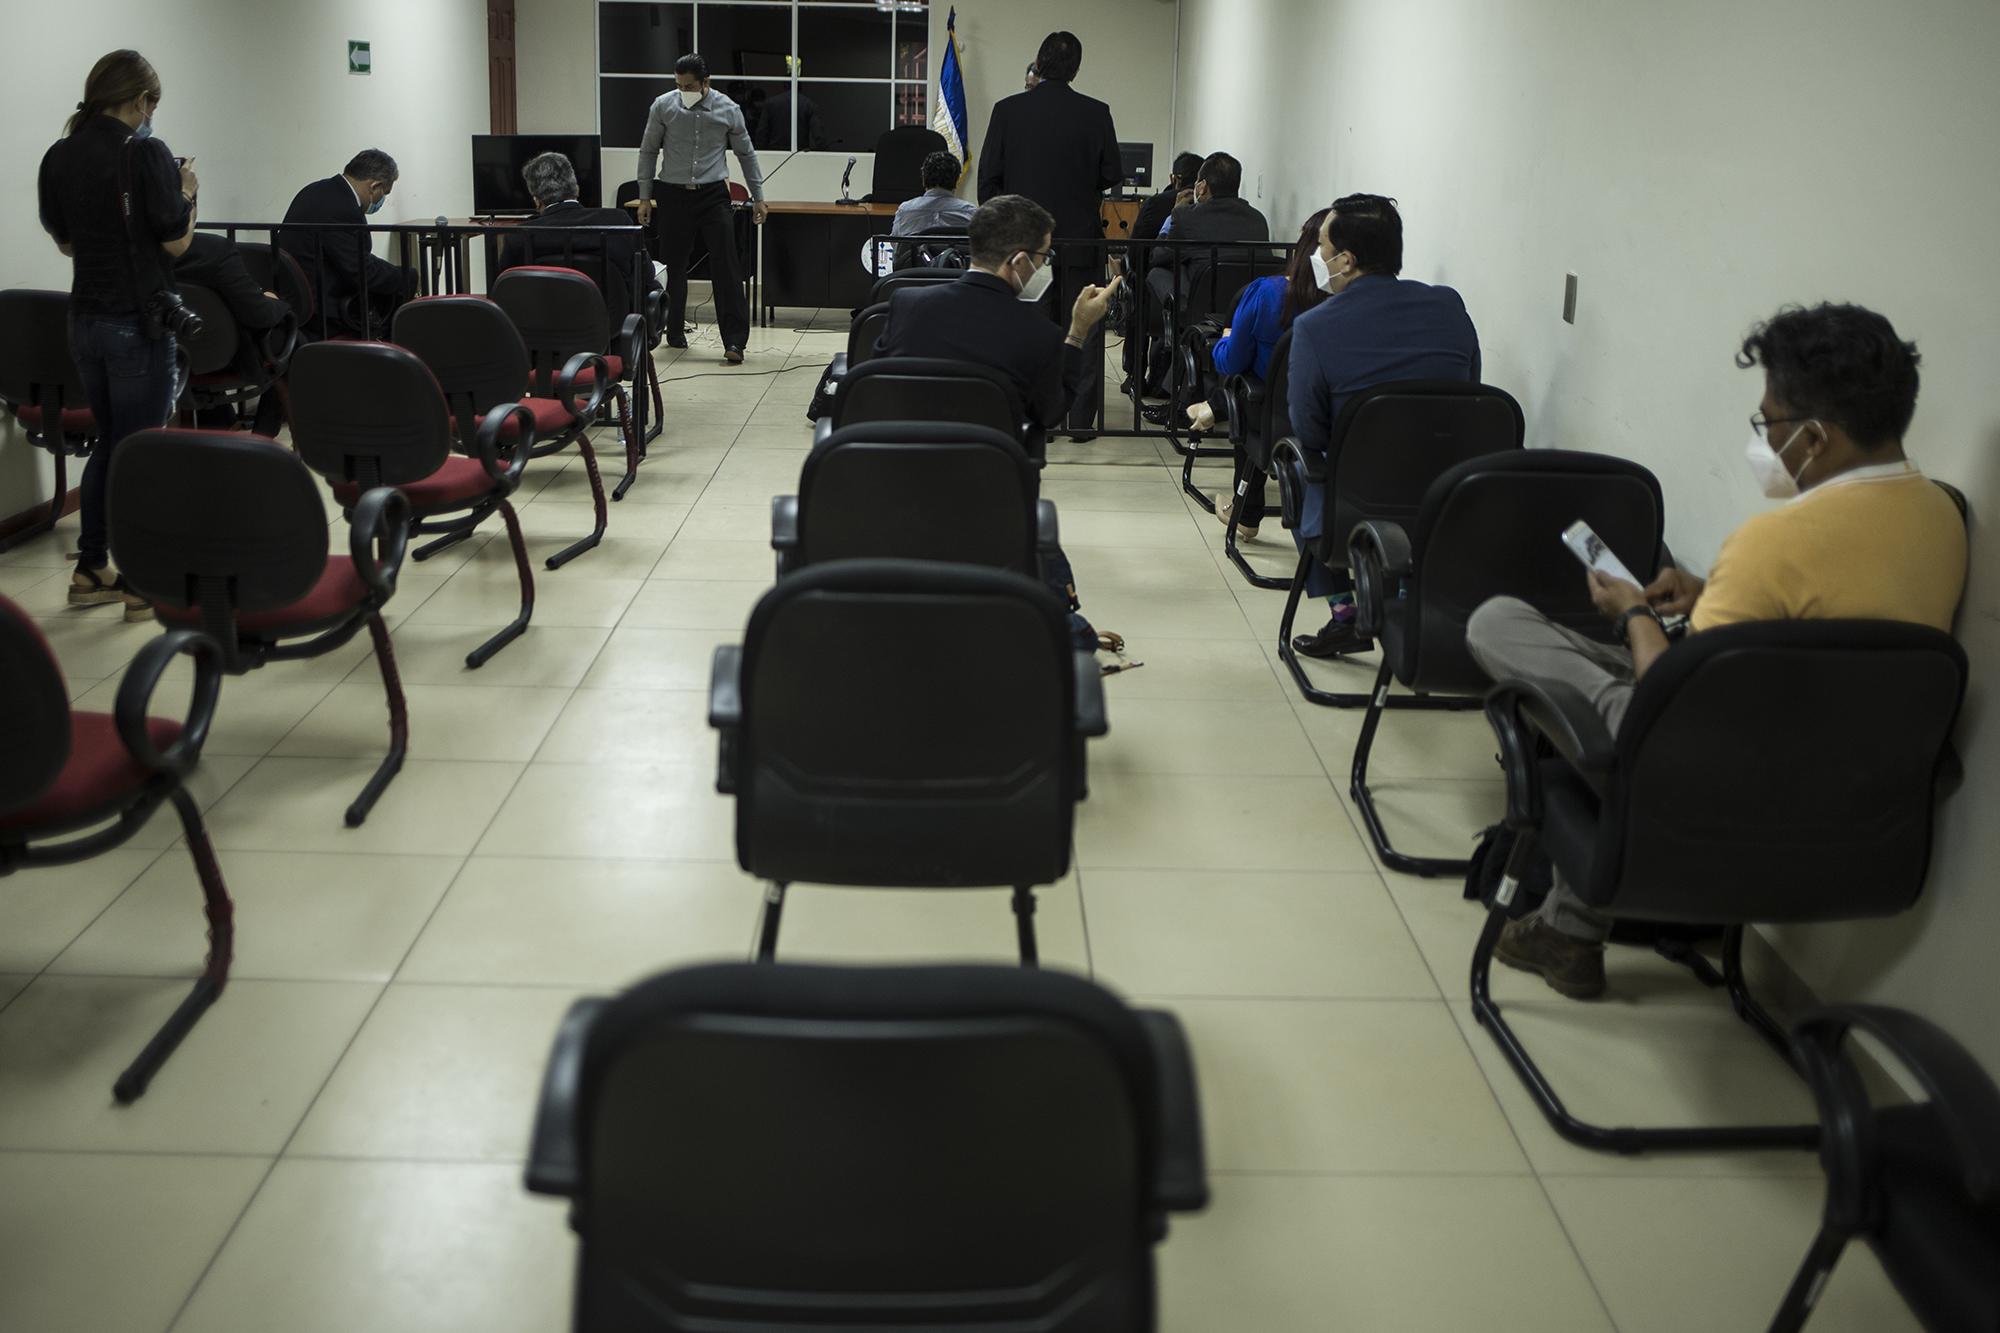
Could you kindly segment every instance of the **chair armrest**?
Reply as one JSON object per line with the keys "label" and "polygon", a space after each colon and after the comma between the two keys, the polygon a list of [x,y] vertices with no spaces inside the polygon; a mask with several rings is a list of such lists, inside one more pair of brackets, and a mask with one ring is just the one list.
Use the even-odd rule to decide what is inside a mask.
{"label": "chair armrest", "polygon": [[[536,439],[533,412],[519,402],[496,407],[484,415],[476,435],[475,446],[478,459],[490,478],[510,494],[517,488]],[[510,418],[514,419],[516,435],[512,445],[502,445],[505,426]],[[511,460],[504,465],[501,460],[507,449],[512,451]]]}
{"label": "chair armrest", "polygon": [[1510,738],[1503,733],[1510,725],[1521,729],[1520,746],[1522,761],[1532,768],[1535,736],[1545,737],[1571,766],[1593,780],[1609,772],[1613,762],[1615,737],[1590,701],[1572,686],[1556,682],[1511,678],[1499,681],[1487,696],[1486,713],[1503,745],[1502,759],[1511,789],[1514,779],[1513,762],[1508,752]]}
{"label": "chair armrest", "polygon": [[262,337],[262,348],[266,371],[273,380],[281,378],[287,373],[290,361],[297,347],[300,332],[298,316],[288,310],[277,325],[265,331]]}
{"label": "chair armrest", "polygon": [[839,383],[848,373],[849,357],[847,352],[843,351],[835,354],[828,367],[827,376],[829,382],[828,393],[837,393]]}
{"label": "chair armrest", "polygon": [[577,1115],[584,1056],[592,1026],[609,1001],[598,997],[577,1000],[565,1015],[555,1039],[541,1084],[525,1175],[525,1187],[532,1193],[574,1198],[582,1184]]}
{"label": "chair armrest", "polygon": [[831,438],[835,428],[830,416],[822,416],[814,425],[812,447],[817,448],[822,446]]}
{"label": "chair armrest", "polygon": [[616,346],[627,371],[637,381],[641,363],[646,354],[645,335],[645,321],[642,315],[636,313],[627,315],[621,324]]}
{"label": "chair armrest", "polygon": [[[602,355],[579,352],[556,374],[551,394],[560,401],[573,418],[584,421],[593,420],[611,393],[611,379],[607,362]],[[576,379],[586,368],[592,371],[589,400],[581,409],[575,404]]]}
{"label": "chair armrest", "polygon": [[742,720],[741,668],[743,647],[734,644],[717,646],[712,658],[708,719],[709,725],[719,731],[717,790],[725,795],[735,793],[737,784],[736,761],[737,740]]}
{"label": "chair armrest", "polygon": [[771,545],[774,550],[783,553],[797,550],[799,540],[799,505],[797,495],[781,495],[772,497],[771,508]]}
{"label": "chair armrest", "polygon": [[1203,1209],[1209,1201],[1198,1094],[1190,1046],[1181,1024],[1173,1013],[1155,1010],[1135,1011],[1153,1057],[1157,1101],[1156,1142],[1157,1153],[1151,1185],[1153,1205],[1166,1211],[1183,1212]]}
{"label": "chair armrest", "polygon": [[1792,1030],[1794,1051],[1816,1048],[1830,1062],[1824,1066],[1809,1057],[1801,1060],[1821,1104],[1823,1121],[1836,1111],[1858,1116],[1868,1113],[1868,1107],[1828,1107],[1828,1093],[1838,1093],[1813,1075],[1829,1072],[1849,1031],[1862,1031],[1875,1040],[1916,1079],[1930,1098],[1931,1109],[1949,1138],[1962,1170],[1963,1187],[1976,1201],[1989,1202],[2000,1185],[2000,1091],[1976,1060],[1959,1043],[1935,1025],[1911,1013],[1883,1006],[1845,1005],[1809,1011]]}
{"label": "chair armrest", "polygon": [[1388,603],[1401,594],[1403,582],[1413,571],[1413,557],[1407,533],[1400,524],[1387,520],[1370,520],[1357,525],[1349,536],[1348,566],[1353,580],[1357,632],[1372,638],[1380,636],[1387,619]]}
{"label": "chair armrest", "polygon": [[1036,542],[1039,552],[1045,556],[1056,553],[1059,549],[1059,526],[1057,509],[1053,501],[1042,499],[1037,501],[1036,510],[1037,533]]}
{"label": "chair armrest", "polygon": [[394,593],[407,548],[410,525],[410,503],[400,490],[392,487],[376,487],[363,494],[351,511],[349,522],[350,553],[358,575],[374,593],[385,599]]}
{"label": "chair armrest", "polygon": [[1075,731],[1081,736],[1100,737],[1108,733],[1109,727],[1103,685],[1103,675],[1093,652],[1080,651],[1073,654],[1075,681]]}
{"label": "chair armrest", "polygon": [[1284,526],[1296,532],[1302,525],[1307,491],[1314,485],[1324,486],[1326,474],[1324,458],[1306,451],[1295,437],[1286,436],[1271,447],[1268,462],[1268,472],[1278,483]]}
{"label": "chair armrest", "polygon": [[[218,699],[222,675],[222,649],[215,639],[196,630],[174,630],[148,642],[126,670],[114,703],[114,722],[122,743],[135,760],[154,773],[183,777],[198,764]],[[178,738],[162,752],[154,746],[148,727],[151,700],[162,676],[175,657],[184,652],[194,659],[195,678],[188,711]]]}
{"label": "chair armrest", "polygon": [[1227,377],[1221,389],[1229,408],[1228,436],[1233,445],[1240,446],[1246,443],[1251,421],[1261,416],[1263,403],[1267,389],[1266,382],[1253,375],[1241,374]]}

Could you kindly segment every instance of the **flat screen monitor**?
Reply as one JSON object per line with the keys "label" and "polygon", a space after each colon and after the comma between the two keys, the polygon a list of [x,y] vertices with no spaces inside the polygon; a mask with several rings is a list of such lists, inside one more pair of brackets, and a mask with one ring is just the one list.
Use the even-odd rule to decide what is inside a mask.
{"label": "flat screen monitor", "polygon": [[1153,143],[1121,142],[1119,146],[1123,174],[1122,185],[1128,188],[1150,189],[1153,154]]}
{"label": "flat screen monitor", "polygon": [[579,200],[585,207],[602,207],[599,135],[472,135],[473,213],[483,215],[534,213],[536,206],[520,174],[527,161],[544,152],[560,152],[569,158],[579,183]]}

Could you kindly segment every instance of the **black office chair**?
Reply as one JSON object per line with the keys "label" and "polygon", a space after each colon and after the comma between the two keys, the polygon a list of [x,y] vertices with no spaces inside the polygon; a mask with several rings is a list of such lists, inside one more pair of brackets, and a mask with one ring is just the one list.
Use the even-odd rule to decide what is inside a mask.
{"label": "black office chair", "polygon": [[[631,388],[631,412],[643,449],[662,435],[664,427],[664,402],[655,364],[649,353],[665,338],[666,293],[651,287],[652,258],[639,248],[630,262],[607,262],[605,235],[580,228],[540,228],[522,226],[504,246],[522,267],[547,267],[581,272],[599,287],[607,313],[606,357],[615,377]],[[633,319],[640,321],[635,339]]]}
{"label": "black office chair", "polygon": [[1293,434],[1289,414],[1289,367],[1292,333],[1288,328],[1275,345],[1267,381],[1248,373],[1225,378],[1220,390],[1230,412],[1227,427],[1234,463],[1232,516],[1225,533],[1224,553],[1251,586],[1273,590],[1289,589],[1292,579],[1259,574],[1239,549],[1237,535],[1244,504],[1254,488],[1259,499],[1258,512],[1264,513],[1263,499],[1274,470],[1271,455],[1277,442]]}
{"label": "black office chair", "polygon": [[[478,297],[427,297],[405,304],[395,315],[394,330],[414,347],[377,343],[325,343],[301,349],[292,375],[293,445],[304,462],[329,482],[335,498],[350,515],[365,494],[378,486],[394,487],[406,498],[412,522],[409,534],[461,540],[496,513],[503,519],[515,559],[521,596],[518,616],[467,655],[466,666],[476,669],[526,630],[535,604],[532,568],[511,498],[535,444],[531,410],[518,403],[514,389],[525,375],[526,356],[510,324],[495,305]],[[451,454],[455,428],[470,457]],[[414,553],[418,559],[442,547],[435,541]]]}
{"label": "black office chair", "polygon": [[1192,1055],[1179,1021],[1165,1011],[1133,1009],[1090,981],[1065,974],[981,966],[849,968],[727,963],[664,973],[615,998],[578,1001],[561,1026],[544,1078],[525,1178],[530,1191],[567,1198],[580,1240],[573,1325],[577,1333],[751,1333],[764,1330],[928,1329],[976,1333],[1138,1333],[1158,1327],[1151,1248],[1167,1235],[1167,1214],[1204,1209],[1208,1193]]}
{"label": "black office chair", "polygon": [[923,269],[957,271],[961,273],[969,267],[970,248],[966,228],[961,226],[944,225],[923,230],[899,239],[895,254],[894,272],[903,272]]}
{"label": "black office chair", "polygon": [[1431,485],[1412,523],[1383,518],[1363,522],[1351,534],[1349,547],[1360,631],[1381,641],[1381,662],[1352,760],[1350,793],[1382,861],[1394,870],[1426,876],[1466,873],[1467,860],[1413,857],[1393,849],[1367,783],[1367,766],[1392,679],[1423,694],[1483,697],[1490,681],[1466,648],[1466,622],[1478,607],[1494,596],[1517,596],[1569,629],[1611,643],[1611,629],[1590,602],[1584,569],[1560,538],[1565,528],[1581,518],[1642,579],[1650,580],[1663,562],[1663,501],[1656,477],[1637,463],[1605,456],[1554,450],[1515,450],[1469,460],[1448,470]]}
{"label": "black office chair", "polygon": [[51,531],[63,515],[68,496],[68,459],[86,457],[97,440],[98,428],[72,357],[68,331],[69,295],[63,292],[14,289],[0,292],[0,399],[20,424],[26,441],[51,453],[54,464],[53,492],[47,508],[29,525],[0,540],[1,553]]}
{"label": "black office chair", "polygon": [[178,340],[188,378],[180,406],[183,422],[225,409],[240,421],[245,403],[276,391],[300,339],[297,316],[287,311],[277,326],[252,332],[241,327],[226,302],[217,292],[202,285],[183,282],[179,287],[183,302],[202,322],[200,333]]}
{"label": "black office chair", "polygon": [[[1809,1013],[1792,1031],[1792,1054],[1815,1094],[1821,1120],[1820,1156],[1828,1186],[1821,1227],[1770,1328],[1771,1333],[1794,1333],[1804,1325],[1848,1242],[1865,1239],[1908,1306],[1933,1333],[1989,1333],[2000,1326],[2000,1091],[1975,1059],[1947,1033],[1916,1015],[1878,1006],[1852,1005]],[[1875,1106],[1845,1038],[1859,1030],[1894,1060],[1926,1098],[1911,1104]]]}
{"label": "black office chair", "polygon": [[1615,737],[1590,703],[1572,689],[1524,680],[1497,681],[1486,703],[1507,781],[1507,825],[1516,838],[1471,964],[1472,1006],[1557,1132],[1581,1146],[1610,1150],[1812,1147],[1816,1126],[1605,1128],[1569,1114],[1490,996],[1489,974],[1494,948],[1537,855],[1545,853],[1571,890],[1597,911],[1628,921],[1725,924],[1721,977],[1697,953],[1682,957],[1709,984],[1725,984],[1736,1012],[1783,1055],[1786,1036],[1746,988],[1741,955],[1746,924],[1835,921],[1894,915],[1910,907],[1921,892],[1929,864],[1936,790],[1967,681],[1966,654],[1949,635],[1927,627],[1878,620],[1739,623],[1692,634],[1657,659],[1639,682]]}
{"label": "black office chair", "polygon": [[[111,714],[72,711],[60,665],[32,619],[10,600],[0,596],[0,878],[20,870],[80,862],[125,843],[167,800],[173,802],[201,888],[211,944],[206,962],[190,992],[114,1084],[115,1100],[127,1104],[142,1096],[155,1074],[226,985],[232,955],[233,908],[197,803],[183,784],[199,762],[219,693],[219,645],[197,632],[177,631],[148,641],[124,676]],[[167,667],[183,652],[193,659],[194,683],[185,720],[149,716],[150,701]]]}
{"label": "black office chair", "polygon": [[846,351],[836,354],[828,370],[829,392],[838,393],[838,383],[843,382],[850,369],[857,367],[873,357],[875,344],[888,325],[889,305],[886,301],[869,306],[854,317],[851,322]]}
{"label": "black office chair", "polygon": [[[1204,509],[1213,513],[1213,502],[1192,480],[1192,468],[1196,460],[1231,457],[1233,452],[1185,438],[1185,409],[1206,396],[1206,373],[1196,347],[1210,347],[1235,308],[1238,293],[1259,277],[1286,271],[1290,248],[1259,243],[1216,243],[1211,246],[1188,245],[1176,251],[1177,257],[1193,248],[1197,255],[1177,269],[1176,284],[1160,303],[1161,343],[1167,364],[1165,390],[1168,398],[1167,439],[1183,460],[1183,492]],[[1151,381],[1155,353],[1149,342],[1150,328],[1142,325],[1137,331],[1140,347],[1134,363]],[[1197,337],[1195,331],[1205,321],[1212,321],[1212,328]],[[1136,279],[1144,287],[1146,273],[1140,270]]]}
{"label": "black office chair", "polygon": [[110,479],[108,524],[111,552],[130,585],[153,603],[156,617],[171,627],[200,629],[219,644],[222,670],[236,676],[273,662],[317,657],[341,648],[366,625],[384,683],[390,715],[390,750],[344,816],[349,827],[359,826],[402,765],[408,742],[407,711],[382,608],[395,591],[408,537],[409,503],[397,490],[380,486],[360,496],[351,510],[348,556],[328,555],[329,531],[320,491],[308,466],[294,452],[262,437],[226,432],[156,430],[137,432],[116,451]]}
{"label": "black office chair", "polygon": [[774,957],[785,890],[790,883],[941,888],[1012,886],[1021,960],[1036,963],[1033,886],[1057,882],[1068,870],[1074,806],[1086,793],[1083,738],[1107,731],[1100,673],[1092,654],[1072,651],[1065,604],[1037,580],[995,570],[903,560],[850,560],[803,569],[765,594],[751,615],[742,645],[716,649],[709,721],[722,732],[718,790],[736,795],[736,846],[741,868],[768,882],[758,956]]}
{"label": "black office chair", "polygon": [[847,426],[878,422],[951,422],[988,427],[1017,439],[1038,462],[1046,451],[1042,434],[1029,423],[1013,384],[997,369],[974,363],[929,358],[872,357],[863,364],[850,367],[828,413],[816,424],[815,445]]}
{"label": "black office chair", "polygon": [[807,455],[796,495],[774,497],[772,531],[778,577],[835,560],[880,558],[924,560],[984,566],[1040,578],[1040,558],[1058,548],[1057,516],[1053,502],[1038,499],[1039,471],[1015,439],[991,428],[954,423],[864,423],[841,429]]}
{"label": "black office chair", "polygon": [[[1377,385],[1351,394],[1335,422],[1325,458],[1313,455],[1291,437],[1280,439],[1271,452],[1285,526],[1299,531],[1310,491],[1323,489],[1320,533],[1304,542],[1279,628],[1278,653],[1306,700],[1329,707],[1366,707],[1373,695],[1321,690],[1310,681],[1291,644],[1310,561],[1345,570],[1349,535],[1362,523],[1376,518],[1411,524],[1432,483],[1451,467],[1468,459],[1522,447],[1526,424],[1517,401],[1497,387],[1460,381],[1418,380]],[[1476,701],[1397,695],[1388,706],[1455,709],[1476,705]]]}
{"label": "black office chair", "polygon": [[874,150],[871,189],[863,202],[901,204],[924,193],[922,167],[924,160],[932,154],[949,151],[948,141],[937,131],[921,125],[902,125],[885,132],[878,138]]}
{"label": "black office chair", "polygon": [[939,285],[958,281],[966,273],[963,267],[914,267],[898,269],[876,279],[863,309],[888,302],[895,291],[910,288]]}

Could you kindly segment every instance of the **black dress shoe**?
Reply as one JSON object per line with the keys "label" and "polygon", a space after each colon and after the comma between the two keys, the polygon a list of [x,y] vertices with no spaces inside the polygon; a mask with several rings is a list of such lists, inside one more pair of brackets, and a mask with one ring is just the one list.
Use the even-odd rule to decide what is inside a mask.
{"label": "black dress shoe", "polygon": [[1072,443],[1086,443],[1094,441],[1097,436],[1095,430],[1087,430],[1079,431],[1073,430],[1068,432],[1068,437]]}
{"label": "black dress shoe", "polygon": [[1330,620],[1328,624],[1316,634],[1296,636],[1292,642],[1293,650],[1303,656],[1325,659],[1372,651],[1375,645],[1372,639],[1359,634],[1351,621]]}
{"label": "black dress shoe", "polygon": [[741,365],[744,360],[744,350],[740,347],[730,347],[725,349],[724,359],[727,364],[734,365]]}
{"label": "black dress shoe", "polygon": [[689,347],[685,339],[678,339],[668,338],[665,343],[666,347],[673,350],[685,350]]}

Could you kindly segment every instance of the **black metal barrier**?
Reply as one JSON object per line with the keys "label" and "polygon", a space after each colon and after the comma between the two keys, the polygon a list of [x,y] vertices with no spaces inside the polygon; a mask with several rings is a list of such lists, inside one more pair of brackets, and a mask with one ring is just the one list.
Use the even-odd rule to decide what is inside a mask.
{"label": "black metal barrier", "polygon": [[[1061,293],[1084,273],[1093,283],[1109,281],[1114,260],[1123,271],[1121,328],[1105,330],[1124,334],[1130,424],[1113,425],[1104,376],[1096,378],[1095,433],[1108,437],[1165,439],[1182,458],[1182,490],[1212,513],[1215,503],[1192,482],[1196,459],[1227,459],[1234,451],[1202,444],[1203,434],[1190,428],[1183,409],[1207,394],[1200,393],[1203,368],[1185,345],[1190,329],[1212,315],[1227,327],[1243,288],[1259,277],[1284,274],[1293,250],[1289,243],[1182,240],[1171,237],[1159,240],[1055,240],[1057,282],[1040,305],[1055,323],[1066,328],[1071,312]],[[893,245],[897,267],[877,280],[919,265],[918,250],[950,247],[969,254],[969,236],[925,233],[921,238],[884,233],[871,237],[870,254],[880,254],[885,244]],[[1163,345],[1167,362],[1165,423],[1148,423],[1143,414],[1142,391],[1155,345]],[[1156,292],[1149,278],[1154,272],[1165,275],[1164,291]],[[1169,261],[1156,268],[1155,260],[1164,256]]]}

